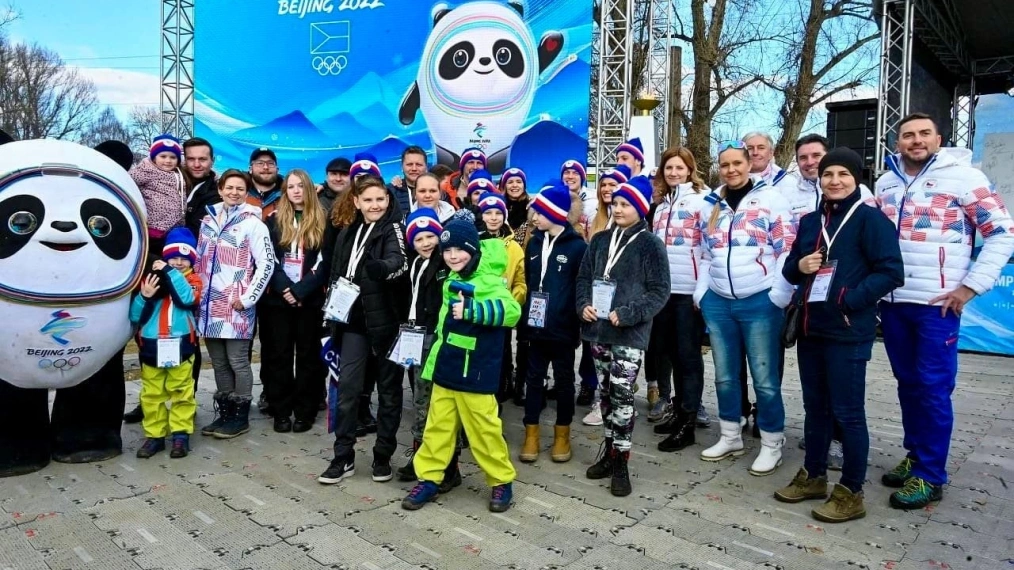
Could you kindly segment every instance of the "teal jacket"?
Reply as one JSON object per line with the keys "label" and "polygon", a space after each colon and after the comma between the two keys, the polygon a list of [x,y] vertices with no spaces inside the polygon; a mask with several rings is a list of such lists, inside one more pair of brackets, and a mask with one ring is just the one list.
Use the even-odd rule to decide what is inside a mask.
{"label": "teal jacket", "polygon": [[[443,287],[444,300],[435,334],[436,339],[427,360],[422,377],[442,387],[462,392],[485,394],[495,394],[499,386],[505,331],[517,324],[522,310],[505,284],[503,276],[507,267],[507,251],[502,241],[494,239],[480,241],[481,256],[477,269],[468,279],[464,279],[456,272],[451,272]],[[454,319],[451,310],[452,306],[459,302],[459,293],[465,297],[464,319]]]}
{"label": "teal jacket", "polygon": [[189,358],[197,349],[197,341],[195,312],[200,302],[201,280],[191,269],[185,274],[168,266],[162,270],[153,273],[159,276],[160,290],[154,299],[146,299],[137,293],[130,307],[129,318],[132,324],[139,326],[138,343],[141,362],[157,368],[157,339],[180,339],[181,360]]}

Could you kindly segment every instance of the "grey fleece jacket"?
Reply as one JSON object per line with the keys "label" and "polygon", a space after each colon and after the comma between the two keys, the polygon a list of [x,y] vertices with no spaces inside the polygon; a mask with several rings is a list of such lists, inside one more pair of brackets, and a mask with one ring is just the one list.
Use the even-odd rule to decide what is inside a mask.
{"label": "grey fleece jacket", "polygon": [[619,317],[620,326],[615,326],[607,319],[599,319],[591,324],[582,319],[582,340],[601,344],[625,346],[641,350],[647,349],[653,318],[662,310],[670,295],[670,277],[665,247],[660,239],[652,233],[646,222],[643,220],[625,230],[618,228],[598,233],[592,238],[581,265],[577,281],[576,310],[580,316],[586,306],[592,305],[592,282],[603,277],[611,239],[616,232],[623,232],[619,248],[623,247],[633,236],[637,236],[619,257],[610,272],[610,278],[616,286],[612,307]]}

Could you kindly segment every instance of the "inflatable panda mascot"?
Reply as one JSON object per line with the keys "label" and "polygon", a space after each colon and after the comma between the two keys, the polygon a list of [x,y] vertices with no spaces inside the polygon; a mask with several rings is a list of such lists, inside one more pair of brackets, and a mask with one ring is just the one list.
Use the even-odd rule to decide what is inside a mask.
{"label": "inflatable panda mascot", "polygon": [[481,0],[450,9],[444,4],[437,4],[432,11],[433,28],[424,47],[417,78],[402,102],[399,112],[399,121],[406,126],[414,122],[417,111],[421,110],[436,150],[438,162],[457,169],[463,149],[475,147],[482,149],[488,158],[487,170],[496,175],[505,170],[510,149],[532,106],[540,75],[563,50],[563,34],[547,30],[537,45],[531,29],[523,20],[524,8],[520,1],[501,2]]}
{"label": "inflatable panda mascot", "polygon": [[[110,141],[92,149],[67,141],[35,140],[5,143],[0,149],[0,390],[0,478],[41,470],[50,460],[77,463],[110,459],[123,451],[120,430],[125,397],[123,350],[132,333],[128,317],[130,294],[140,279],[147,246],[144,205],[140,192],[127,173],[133,156],[124,144]],[[56,390],[51,419],[47,394],[51,389]]]}

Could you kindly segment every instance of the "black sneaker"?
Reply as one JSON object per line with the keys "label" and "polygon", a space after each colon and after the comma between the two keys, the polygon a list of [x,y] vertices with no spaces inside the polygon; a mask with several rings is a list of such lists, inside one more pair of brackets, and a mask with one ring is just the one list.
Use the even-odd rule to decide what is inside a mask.
{"label": "black sneaker", "polygon": [[372,479],[376,482],[385,482],[390,481],[393,477],[393,470],[390,464],[390,459],[376,458],[373,463],[372,468]]}
{"label": "black sneaker", "polygon": [[578,395],[576,399],[576,405],[583,406],[587,406],[591,404],[594,398],[595,389],[585,385],[581,385]]}
{"label": "black sneaker", "polygon": [[355,474],[354,465],[354,460],[351,458],[335,458],[330,464],[327,470],[320,475],[317,479],[320,484],[331,485],[336,484],[347,478],[351,477]]}

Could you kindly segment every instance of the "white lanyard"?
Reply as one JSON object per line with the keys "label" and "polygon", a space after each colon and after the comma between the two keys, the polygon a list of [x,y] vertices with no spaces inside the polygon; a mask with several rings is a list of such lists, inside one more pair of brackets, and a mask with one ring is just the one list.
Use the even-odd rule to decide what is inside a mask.
{"label": "white lanyard", "polygon": [[551,237],[547,231],[542,246],[541,271],[539,285],[539,291],[541,292],[545,276],[548,270],[549,260],[555,243],[561,234],[559,234],[555,237]]}
{"label": "white lanyard", "polygon": [[376,223],[370,223],[360,242],[360,234],[365,226],[361,225],[358,229],[353,242],[353,246],[348,268],[346,274],[346,279],[352,280],[359,263],[365,254],[366,242]]}
{"label": "white lanyard", "polygon": [[410,309],[408,318],[410,323],[414,323],[416,319],[417,305],[422,276],[430,263],[430,259],[426,259],[420,264],[414,263],[410,271],[410,276],[412,295]]}
{"label": "white lanyard", "polygon": [[632,236],[622,248],[618,247],[625,230],[621,229],[614,232],[610,240],[610,244],[607,259],[603,276],[605,280],[609,279],[610,272],[625,250],[636,238],[643,230],[639,231]]}
{"label": "white lanyard", "polygon": [[[301,259],[303,255],[300,255],[299,249],[301,246],[300,240],[293,240],[293,241],[290,247],[290,254],[294,257]],[[298,236],[299,221],[298,219],[294,218],[294,226],[297,231]]]}
{"label": "white lanyard", "polygon": [[829,253],[832,245],[842,229],[858,208],[863,204],[863,200],[858,200],[849,210],[835,232],[834,236],[829,236],[826,229],[826,223],[823,213],[821,216],[822,225],[821,226],[821,230],[823,237],[827,244],[827,252]]}

